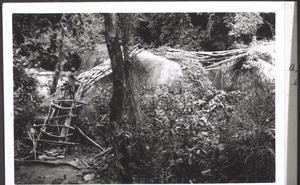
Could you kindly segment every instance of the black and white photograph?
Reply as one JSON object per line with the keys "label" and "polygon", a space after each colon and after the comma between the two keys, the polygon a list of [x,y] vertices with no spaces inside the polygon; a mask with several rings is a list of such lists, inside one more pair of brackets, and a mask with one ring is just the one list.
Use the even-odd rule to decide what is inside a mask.
{"label": "black and white photograph", "polygon": [[[284,146],[283,141],[285,123],[282,118],[284,112],[277,100],[282,79],[278,82],[278,76],[284,70],[278,69],[283,63],[279,48],[282,31],[278,31],[278,22],[282,22],[278,8],[255,11],[252,7],[249,11],[241,11],[237,8],[231,11],[226,10],[206,11],[202,8],[177,11],[133,11],[103,10],[100,4],[94,4],[100,7],[98,11],[89,11],[77,9],[73,10],[56,10],[54,6],[46,11],[38,10],[14,11],[10,16],[11,32],[10,39],[11,52],[10,59],[12,108],[10,122],[5,121],[5,126],[9,124],[11,155],[12,183],[20,184],[175,184],[262,183],[282,183],[283,165]],[[283,112],[280,116],[275,110]]]}

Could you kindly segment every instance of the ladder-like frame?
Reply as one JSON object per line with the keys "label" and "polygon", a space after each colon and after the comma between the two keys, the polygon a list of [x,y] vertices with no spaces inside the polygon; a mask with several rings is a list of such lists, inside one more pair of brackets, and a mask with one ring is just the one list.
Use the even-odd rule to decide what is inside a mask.
{"label": "ladder-like frame", "polygon": [[[75,99],[65,99],[64,97],[66,89],[58,88],[55,93],[48,98],[52,98],[48,114],[43,124],[35,125],[31,127],[39,133],[37,134],[31,134],[31,132],[28,132],[31,142],[32,140],[33,145],[32,149],[30,153],[34,153],[34,158],[37,159],[37,153],[43,154],[46,149],[44,144],[50,144],[50,147],[57,146],[63,146],[65,151],[67,151],[69,145],[75,145],[79,143],[70,142],[69,137],[73,135],[70,133],[70,129],[73,130],[77,129],[79,132],[95,146],[104,151],[104,148],[87,136],[76,126],[72,127],[71,122],[72,118],[76,116],[73,113],[75,109],[84,105],[88,103],[80,101],[82,94],[86,92],[90,87],[100,79],[112,73],[110,62],[106,62],[101,66],[97,66],[88,71],[81,73],[78,77],[79,80],[85,83],[85,85],[80,84],[75,94]],[[43,144],[43,148],[41,152],[37,150],[42,146]]]}
{"label": "ladder-like frame", "polygon": [[[70,129],[75,131],[75,128],[71,126],[71,122],[72,118],[77,116],[73,113],[76,108],[80,107],[86,103],[76,100],[80,99],[82,92],[84,87],[81,84],[75,94],[75,99],[66,99],[64,96],[65,92],[60,88],[57,93],[61,95],[56,98],[55,96],[52,100],[49,107],[49,111],[47,116],[43,124],[35,125],[31,126],[36,129],[40,131],[36,138],[32,137],[31,138],[33,145],[32,152],[36,161],[37,157],[37,153],[43,153],[45,150],[45,143],[50,144],[50,148],[54,146],[63,146],[63,150],[66,155],[68,149],[68,145],[76,145],[76,143],[70,142],[68,138],[74,134],[70,133]],[[38,151],[40,143],[43,147],[42,152]]]}

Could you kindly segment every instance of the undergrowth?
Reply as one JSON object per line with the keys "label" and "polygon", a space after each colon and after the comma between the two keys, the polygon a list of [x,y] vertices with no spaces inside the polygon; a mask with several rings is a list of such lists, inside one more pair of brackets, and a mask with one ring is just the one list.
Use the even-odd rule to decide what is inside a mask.
{"label": "undergrowth", "polygon": [[[126,132],[120,135],[124,140],[128,153],[126,158],[129,164],[130,173],[133,177],[135,183],[206,183],[247,182],[275,182],[275,99],[274,82],[263,80],[258,73],[240,73],[235,79],[228,73],[219,74],[210,83],[209,76],[198,63],[191,61],[181,61],[180,64],[183,69],[184,77],[175,82],[170,86],[146,87],[139,89],[140,95],[139,101],[142,112],[143,121],[136,127],[126,123]],[[111,90],[111,86],[101,88],[101,95],[94,100],[90,108],[82,111],[78,123],[85,132],[102,145],[106,147],[110,146],[107,135],[109,127],[109,105]],[[94,181],[98,183],[115,183],[119,182],[113,159],[113,154],[108,154],[98,159],[94,166],[94,170],[100,174],[100,178]],[[97,155],[97,150],[93,152],[88,155]]]}

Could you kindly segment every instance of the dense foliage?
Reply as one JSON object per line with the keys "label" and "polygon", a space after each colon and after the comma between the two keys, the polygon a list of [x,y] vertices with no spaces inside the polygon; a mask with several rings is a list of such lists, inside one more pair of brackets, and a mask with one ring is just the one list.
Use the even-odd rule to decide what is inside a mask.
{"label": "dense foliage", "polygon": [[96,44],[100,44],[104,42],[103,33],[104,33],[103,18],[100,14],[96,14],[21,14],[17,14],[13,16],[13,20],[14,48],[17,48],[15,55],[25,56],[28,62],[28,67],[36,67],[54,71],[57,65],[62,62],[62,70],[69,70],[72,65],[77,69],[78,69],[82,60],[81,56],[86,52],[94,51]]}
{"label": "dense foliage", "polygon": [[40,99],[37,95],[36,88],[38,84],[37,83],[36,79],[28,75],[25,71],[21,65],[15,64],[13,67],[14,73],[13,77],[14,85],[13,83],[14,95],[13,93],[14,101],[14,129],[15,139],[19,139],[26,134],[25,130],[26,132],[27,125],[35,123],[34,122],[34,112],[35,108],[39,105]]}
{"label": "dense foliage", "polygon": [[[183,69],[183,77],[170,86],[153,87],[134,81],[139,93],[137,100],[141,108],[139,125],[133,125],[128,117],[124,117],[124,126],[115,134],[118,147],[123,155],[120,159],[126,161],[126,170],[133,178],[134,183],[216,183],[239,182],[275,182],[275,99],[274,82],[263,78],[254,70],[245,69],[236,71],[220,70],[207,72],[197,60],[187,60],[173,58]],[[40,101],[36,94],[37,81],[26,73],[26,69],[34,67],[52,71],[56,69],[67,70],[72,66],[80,68],[84,62],[88,62],[85,57],[95,52],[97,45],[104,43],[104,33],[103,16],[98,14],[28,14],[24,15],[18,14],[13,17],[14,33],[14,112],[15,136],[24,136],[28,124],[35,124],[34,115],[35,109]],[[275,39],[275,13],[167,13],[165,14],[130,14],[130,16],[123,16],[119,23],[121,28],[120,41],[123,51],[128,49],[128,45],[137,44],[145,48],[164,46],[192,50],[225,50],[235,48],[255,47],[257,40]],[[81,112],[76,112],[79,116],[74,119],[72,124],[77,125],[94,140],[106,148],[112,147],[110,115],[110,104],[113,88],[111,83],[94,90],[99,94]],[[86,145],[76,149],[77,154],[89,156],[94,160],[89,170],[99,175],[93,182],[100,183],[117,183],[121,182],[114,152],[108,152],[104,155],[98,155],[99,151],[92,148],[84,140],[76,135],[73,139],[78,140]],[[271,64],[275,64],[271,56],[254,51],[248,57],[252,59],[262,58]],[[124,112],[131,112],[130,107],[124,106]],[[124,23],[134,19],[130,25]]]}
{"label": "dense foliage", "polygon": [[252,41],[253,36],[254,36],[260,39],[270,39],[274,38],[275,13],[190,13],[186,14],[172,13],[168,14],[143,14],[139,15],[139,20],[137,23],[137,34],[146,45],[150,47],[155,47],[163,45],[180,48],[188,50],[224,50],[230,48],[237,48],[244,47]]}
{"label": "dense foliage", "polygon": [[[143,115],[143,120],[140,127],[134,127],[129,124],[127,130],[119,134],[129,151],[126,158],[130,164],[130,173],[134,176],[134,183],[190,183],[261,182],[275,182],[275,103],[274,83],[266,80],[262,80],[259,74],[244,73],[237,81],[226,75],[214,80],[230,82],[236,84],[230,90],[227,85],[216,88],[210,83],[209,76],[203,69],[200,64],[193,61],[181,62],[185,78],[180,80],[171,87],[162,86],[158,88],[152,87],[147,87],[140,91],[141,95],[140,99]],[[110,146],[106,136],[109,122],[109,101],[111,86],[101,89],[102,96],[94,101],[95,111],[101,114],[88,115],[86,111],[80,116],[84,119],[80,122],[91,135],[98,135],[98,141],[105,145]],[[105,160],[94,166],[100,174],[106,174],[96,181],[106,183],[119,182],[111,155],[105,155]],[[93,119],[87,121],[88,117]]]}
{"label": "dense foliage", "polygon": [[[174,13],[154,14],[147,13],[143,14],[132,14],[131,24],[135,27],[132,43],[143,45],[146,48],[167,45],[172,47],[181,48],[188,50],[224,50],[230,48],[237,48],[244,47],[251,42],[254,36],[258,39],[274,39],[275,33],[275,13]],[[98,44],[104,43],[104,19],[102,15],[97,14],[16,14],[13,17],[13,25],[14,47],[17,48],[15,55],[25,56],[28,62],[28,67],[40,67],[47,70],[55,70],[58,63],[63,61],[63,70],[69,70],[71,65],[79,68],[81,62],[83,61],[86,54],[90,55],[94,52]],[[125,29],[127,25],[122,25]]]}

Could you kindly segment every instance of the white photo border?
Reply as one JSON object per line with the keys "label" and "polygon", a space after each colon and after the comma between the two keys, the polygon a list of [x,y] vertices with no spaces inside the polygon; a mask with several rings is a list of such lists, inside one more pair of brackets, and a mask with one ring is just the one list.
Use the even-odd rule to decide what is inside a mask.
{"label": "white photo border", "polygon": [[[15,13],[99,13],[126,13],[135,12],[152,13],[175,12],[275,12],[276,16],[276,92],[276,142],[276,172],[275,183],[261,183],[259,184],[281,185],[286,184],[286,148],[287,118],[285,117],[284,100],[284,65],[286,61],[284,59],[284,44],[285,40],[284,31],[284,2],[221,2],[191,2],[186,2],[89,2],[60,3],[55,2],[51,3],[3,3],[3,54],[4,90],[4,126],[5,148],[5,185],[15,184],[14,173],[14,149],[13,145],[14,138],[13,134],[14,129],[13,116],[13,65],[12,15]],[[245,183],[233,183],[236,185]],[[255,183],[246,183],[249,184],[257,184]]]}

